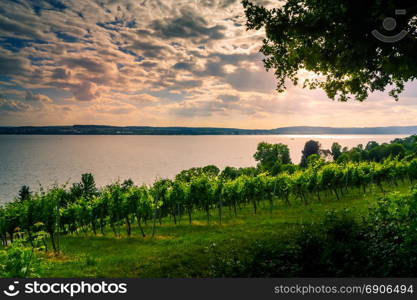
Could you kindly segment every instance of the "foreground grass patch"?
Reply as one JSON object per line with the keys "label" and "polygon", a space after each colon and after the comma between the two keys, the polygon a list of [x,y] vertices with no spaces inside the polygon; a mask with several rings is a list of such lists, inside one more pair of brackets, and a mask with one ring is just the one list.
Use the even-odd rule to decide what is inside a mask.
{"label": "foreground grass patch", "polygon": [[[365,194],[353,189],[338,201],[330,194],[323,197],[321,202],[313,202],[308,205],[297,203],[289,207],[277,202],[272,213],[269,212],[269,206],[267,202],[263,203],[256,216],[250,206],[239,209],[237,217],[226,209],[222,225],[217,224],[216,210],[212,211],[211,225],[206,223],[204,214],[196,216],[191,227],[185,217],[180,224],[175,225],[167,218],[162,220],[162,224],[158,226],[156,236],[151,239],[151,224],[146,225],[145,230],[149,235],[143,239],[137,228],[133,228],[132,237],[122,236],[115,236],[108,231],[105,236],[94,236],[89,233],[81,233],[77,235],[63,236],[61,240],[61,257],[49,257],[49,266],[45,276],[50,277],[210,277],[210,260],[207,252],[213,253],[213,248],[220,253],[233,253],[250,245],[261,239],[283,239],[301,224],[319,221],[327,211],[349,209],[359,218],[367,213],[368,208],[382,195],[376,188]],[[402,192],[410,188],[406,184],[390,189]]]}

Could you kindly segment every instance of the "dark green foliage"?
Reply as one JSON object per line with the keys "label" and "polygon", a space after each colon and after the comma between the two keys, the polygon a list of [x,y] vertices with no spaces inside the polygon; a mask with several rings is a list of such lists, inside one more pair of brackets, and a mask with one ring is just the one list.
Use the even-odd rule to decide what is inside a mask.
{"label": "dark green foliage", "polygon": [[257,242],[238,251],[221,255],[217,255],[212,259],[213,277],[255,277],[259,278],[272,277],[338,277],[359,276],[367,273],[360,270],[367,261],[367,257],[362,254],[366,252],[366,244],[363,240],[364,231],[362,225],[347,211],[340,212],[330,212],[321,223],[306,225],[281,237],[272,239],[262,239]]}
{"label": "dark green foliage", "polygon": [[[249,208],[256,214],[266,207],[272,215],[277,202],[286,207],[299,203],[307,205],[316,202],[320,203],[323,196],[341,201],[345,195],[357,191],[378,190],[385,195],[387,185],[395,186],[402,182],[412,182],[417,179],[417,158],[413,158],[415,139],[399,139],[390,144],[368,144],[365,148],[360,145],[339,155],[337,162],[325,162],[316,151],[320,153],[319,144],[313,141],[313,147],[306,147],[304,153],[309,153],[306,168],[301,168],[291,164],[278,164],[281,168],[273,175],[274,169],[263,173],[257,168],[225,168],[219,175],[219,168],[212,166],[191,169],[183,172],[174,180],[160,179],[151,186],[137,186],[130,180],[113,184],[97,190],[91,174],[84,175],[77,187],[78,198],[72,199],[76,194],[73,186],[69,191],[62,187],[54,187],[50,190],[32,194],[29,201],[14,201],[0,208],[0,237],[4,245],[13,243],[17,232],[25,236],[26,242],[34,247],[40,235],[43,244],[47,247],[46,238],[57,253],[60,248],[60,234],[86,234],[103,235],[110,230],[118,237],[125,233],[128,237],[135,234],[133,229],[138,228],[137,234],[154,236],[159,226],[168,221],[179,226],[184,215],[192,225],[194,214],[204,215],[208,224],[215,221],[221,226],[223,215],[238,216],[242,209]],[[358,222],[346,212],[339,214],[329,214],[323,223],[304,227],[285,247],[274,242],[261,242],[245,253],[252,253],[251,257],[224,258],[230,266],[223,268],[213,262],[220,275],[229,273],[244,276],[375,276],[396,275],[393,266],[400,265],[404,271],[398,275],[416,274],[416,264],[405,262],[407,257],[414,257],[416,223],[417,191],[407,196],[389,196],[383,199],[365,222]],[[363,158],[375,149],[383,149],[388,157],[380,163]],[[391,266],[380,267],[382,260],[390,261]],[[152,235],[143,224],[148,222],[152,225]],[[351,153],[357,153],[359,161],[352,161]],[[358,253],[365,253],[366,262]]]}
{"label": "dark green foliage", "polygon": [[347,210],[336,212],[329,212],[322,222],[303,226],[292,233],[279,239],[263,239],[252,245],[231,253],[217,255],[213,255],[212,270],[214,277],[361,277],[415,277],[417,273],[417,189],[409,195],[403,196],[396,194],[383,198],[364,220],[360,220]]}
{"label": "dark green foliage", "polygon": [[392,194],[380,200],[375,208],[371,210],[370,217],[366,220],[367,232],[365,237],[368,242],[368,259],[374,262],[370,267],[379,276],[388,277],[392,276],[401,277],[414,277],[417,271],[417,189],[414,188],[410,194],[406,195]]}
{"label": "dark green foliage", "polygon": [[320,148],[321,146],[319,142],[312,140],[306,142],[303,150],[302,151],[302,156],[300,164],[301,167],[306,167],[308,164],[308,157],[315,154],[320,156]]}
{"label": "dark green foliage", "polygon": [[[299,70],[308,70],[321,76],[315,79],[304,81],[303,86],[311,88],[322,88],[330,98],[346,101],[353,95],[359,101],[365,100],[370,92],[383,91],[389,86],[394,85],[389,94],[398,101],[398,95],[403,91],[405,83],[416,78],[417,72],[417,43],[414,37],[417,29],[417,24],[414,17],[417,9],[414,0],[401,1],[400,8],[398,1],[390,0],[385,1],[371,0],[362,1],[328,0],[319,1],[311,0],[288,0],[278,4],[271,10],[247,0],[243,0],[248,29],[265,29],[266,36],[260,51],[267,57],[264,61],[266,69],[273,69],[278,80],[278,91],[285,91],[288,80],[295,84],[299,83]],[[387,17],[396,17],[398,31],[405,30],[409,33],[404,39],[393,44],[381,41],[374,37],[370,32],[378,30],[391,37],[393,33],[382,30],[382,21]],[[395,10],[401,8],[407,11],[406,16],[395,16]]]}
{"label": "dark green foliage", "polygon": [[235,179],[240,176],[240,173],[238,169],[236,168],[227,166],[220,174],[220,178],[224,179],[231,180]]}
{"label": "dark green foliage", "polygon": [[220,173],[220,169],[217,166],[213,165],[210,165],[203,167],[202,170],[203,173],[210,177],[215,177]]}
{"label": "dark green foliage", "polygon": [[23,240],[16,240],[14,243],[4,249],[0,250],[0,278],[28,278],[26,277],[35,278],[41,276],[44,268],[44,266],[39,258],[35,253],[35,249],[31,247],[26,245]]}
{"label": "dark green foliage", "polygon": [[333,158],[334,161],[337,161],[338,159],[342,154],[341,148],[342,149],[341,145],[336,142],[332,144],[331,151]]}
{"label": "dark green foliage", "polygon": [[369,151],[379,146],[379,144],[377,142],[373,141],[369,141],[366,146],[365,149],[365,150]]}
{"label": "dark green foliage", "polygon": [[231,167],[227,166],[219,175],[220,179],[225,179],[232,180],[244,175],[247,176],[251,177],[256,176],[261,172],[259,168],[252,167],[240,168]]}
{"label": "dark green foliage", "polygon": [[80,183],[83,197],[88,200],[89,199],[95,195],[97,194],[97,189],[95,183],[95,181],[93,175],[89,173],[84,173],[86,174],[82,174],[81,183]]}
{"label": "dark green foliage", "polygon": [[367,161],[382,162],[386,159],[391,158],[403,159],[407,155],[416,153],[417,149],[417,145],[407,145],[409,150],[401,143],[402,141],[401,139],[397,139],[390,143],[385,143],[380,145],[375,142],[369,142],[365,148],[361,147],[355,147],[342,153],[337,160],[339,162],[345,162],[349,161],[354,162]]}
{"label": "dark green foliage", "polygon": [[30,187],[28,186],[23,185],[20,189],[18,193],[18,201],[22,202],[30,199],[31,195]]}
{"label": "dark green foliage", "polygon": [[251,177],[256,176],[259,174],[260,174],[260,170],[258,168],[252,167],[247,167],[243,168],[239,168],[239,172],[241,176],[247,176]]}
{"label": "dark green foliage", "polygon": [[134,182],[130,179],[126,179],[128,180],[124,180],[122,184],[122,189],[126,191],[130,188],[134,186]]}
{"label": "dark green foliage", "polygon": [[197,177],[202,175],[206,175],[210,177],[215,177],[220,173],[220,169],[217,167],[213,165],[208,165],[208,166],[196,168],[193,168],[186,170],[181,171],[180,173],[176,175],[175,179],[187,182],[190,182],[193,177]]}
{"label": "dark green foliage", "polygon": [[89,173],[84,173],[86,174],[82,174],[81,180],[82,181],[78,183],[74,183],[70,190],[69,196],[70,200],[70,202],[75,201],[81,198],[82,197],[86,200],[90,200],[93,196],[97,195],[98,192],[93,175]]}
{"label": "dark green foliage", "polygon": [[[183,215],[187,215],[190,225],[194,211],[205,212],[208,224],[211,219],[211,210],[217,207],[220,223],[225,206],[236,216],[240,208],[250,204],[256,214],[262,200],[268,200],[271,213],[274,208],[274,201],[280,200],[287,205],[291,205],[291,199],[298,199],[305,204],[321,200],[321,193],[333,194],[337,201],[351,189],[356,188],[364,190],[375,187],[385,192],[382,186],[386,183],[397,185],[399,180],[407,180],[412,181],[417,179],[417,159],[400,160],[396,159],[387,159],[382,163],[364,161],[360,162],[339,161],[349,153],[345,152],[338,159],[338,163],[327,163],[317,154],[309,154],[306,168],[300,169],[293,165],[281,165],[278,175],[272,176],[267,173],[257,174],[257,168],[232,169],[228,167],[218,176],[218,169],[211,167],[204,169],[204,173],[188,172],[185,182],[183,175],[173,181],[166,179],[156,181],[152,187],[137,187],[130,181],[110,185],[98,192],[90,176],[86,176],[80,185],[82,193],[80,198],[67,202],[68,192],[63,188],[56,187],[44,193],[32,195],[31,201],[16,201],[8,204],[0,210],[0,235],[4,244],[13,239],[15,230],[23,230],[31,243],[39,230],[34,224],[40,223],[51,240],[53,249],[59,251],[59,234],[86,232],[91,230],[94,234],[103,233],[108,225],[115,235],[121,235],[121,227],[126,225],[127,235],[131,235],[132,227],[135,222],[145,237],[141,222],[153,221],[153,235],[157,224],[161,224],[163,217],[170,217],[174,224],[179,224]],[[317,151],[318,144],[313,143],[316,147],[312,150]],[[398,149],[395,142],[393,149]],[[362,147],[355,147],[359,152]]]}
{"label": "dark green foliage", "polygon": [[271,144],[264,142],[258,144],[257,150],[253,157],[258,161],[258,168],[262,171],[269,171],[274,175],[278,173],[281,165],[291,164],[291,160],[288,146],[283,144]]}

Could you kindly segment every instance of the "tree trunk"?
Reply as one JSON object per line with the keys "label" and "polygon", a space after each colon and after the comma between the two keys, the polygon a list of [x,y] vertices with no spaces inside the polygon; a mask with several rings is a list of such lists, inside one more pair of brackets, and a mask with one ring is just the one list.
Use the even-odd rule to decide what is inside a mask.
{"label": "tree trunk", "polygon": [[102,235],[104,236],[105,235],[104,230],[104,222],[102,218],[100,220],[100,230]]}
{"label": "tree trunk", "polygon": [[190,224],[192,224],[192,212],[190,208],[188,208],[187,213],[188,211],[189,223]]}
{"label": "tree trunk", "polygon": [[43,237],[42,240],[43,243],[45,248],[45,252],[49,251],[48,250],[47,243],[45,237]]}
{"label": "tree trunk", "polygon": [[96,225],[94,220],[92,223],[92,228],[94,235],[97,235],[96,230]]}
{"label": "tree trunk", "polygon": [[131,235],[131,224],[129,218],[129,217],[128,215],[125,219],[126,220],[127,230],[127,234],[129,238]]}
{"label": "tree trunk", "polygon": [[50,232],[51,241],[54,253],[55,251],[56,253],[57,248],[56,250],[55,237],[54,232]]}
{"label": "tree trunk", "polygon": [[153,223],[152,234],[152,238],[153,238],[155,234],[156,224],[157,213],[157,209],[155,207],[153,217]]}
{"label": "tree trunk", "polygon": [[383,194],[385,195],[385,190],[383,188],[381,183],[379,183],[377,184]]}
{"label": "tree trunk", "polygon": [[337,192],[337,189],[334,189],[334,192],[336,196],[338,201],[340,200],[339,196]]}
{"label": "tree trunk", "polygon": [[174,225],[176,225],[177,224],[176,215],[175,207],[173,205],[171,208],[174,221]]}
{"label": "tree trunk", "polygon": [[141,232],[142,236],[143,237],[145,237],[146,236],[143,229],[141,225],[141,220],[140,216],[137,215],[136,217],[137,217],[138,226]]}
{"label": "tree trunk", "polygon": [[181,223],[182,215],[181,207],[178,203],[177,206],[177,211],[179,216],[178,223],[180,224]]}
{"label": "tree trunk", "polygon": [[290,206],[289,195],[288,191],[287,193],[286,191],[284,194],[286,204],[289,206]]}
{"label": "tree trunk", "polygon": [[222,222],[222,212],[223,206],[221,198],[219,200],[218,210],[219,208],[219,223],[221,226]]}
{"label": "tree trunk", "polygon": [[206,210],[207,218],[207,223],[210,224],[210,213],[208,205],[205,210]]}
{"label": "tree trunk", "polygon": [[116,237],[117,235],[116,229],[113,222],[111,222],[111,227],[113,232]]}

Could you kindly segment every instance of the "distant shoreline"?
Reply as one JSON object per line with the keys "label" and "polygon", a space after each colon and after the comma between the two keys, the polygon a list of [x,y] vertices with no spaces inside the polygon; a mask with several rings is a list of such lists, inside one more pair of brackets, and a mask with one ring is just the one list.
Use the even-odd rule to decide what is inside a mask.
{"label": "distant shoreline", "polygon": [[405,134],[410,135],[417,134],[417,126],[402,126],[380,127],[369,127],[357,128],[353,127],[349,128],[335,127],[316,127],[306,126],[286,127],[271,129],[249,129],[202,127],[160,127],[138,126],[126,126],[122,127],[116,126],[94,125],[75,125],[71,126],[31,126],[9,127],[0,127],[0,135],[319,135],[388,135]]}

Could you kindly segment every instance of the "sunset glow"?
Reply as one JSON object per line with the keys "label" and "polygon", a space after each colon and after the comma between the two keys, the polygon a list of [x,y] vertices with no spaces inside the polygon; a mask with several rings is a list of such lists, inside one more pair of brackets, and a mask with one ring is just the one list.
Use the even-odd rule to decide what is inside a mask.
{"label": "sunset glow", "polygon": [[366,103],[340,103],[329,100],[321,90],[311,91],[290,85],[283,95],[276,92],[273,71],[266,72],[258,51],[263,37],[263,32],[246,31],[243,9],[239,1],[229,0],[176,1],[172,0],[160,1],[66,0],[34,1],[20,0],[15,1],[1,1],[0,12],[0,125],[56,125],[89,124],[169,126],[205,126],[251,128],[270,128],[301,125],[322,126],[371,126],[416,125],[417,103],[417,86],[413,82],[409,84],[399,102],[396,102],[385,93],[374,93]]}

